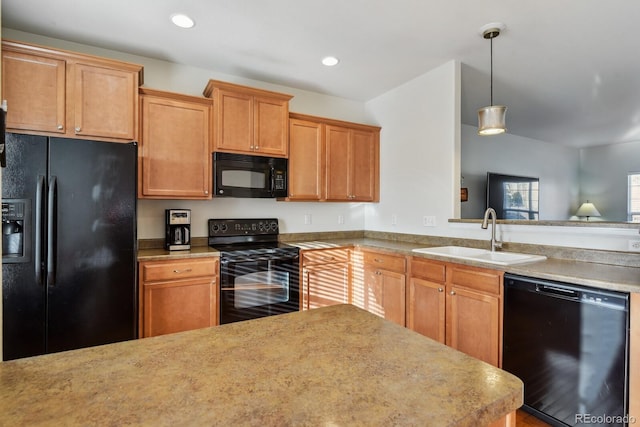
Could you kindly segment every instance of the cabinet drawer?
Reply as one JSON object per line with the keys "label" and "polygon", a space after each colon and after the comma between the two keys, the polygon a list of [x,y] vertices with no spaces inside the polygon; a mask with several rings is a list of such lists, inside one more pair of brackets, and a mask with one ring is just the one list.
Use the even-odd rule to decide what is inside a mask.
{"label": "cabinet drawer", "polygon": [[469,267],[461,267],[453,266],[450,270],[451,278],[451,284],[454,286],[462,286],[467,288],[489,293],[500,295],[502,286],[502,281],[503,273],[497,271],[485,269]]}
{"label": "cabinet drawer", "polygon": [[391,255],[383,254],[375,252],[363,251],[363,260],[364,264],[372,266],[386,270],[394,271],[404,273],[406,269],[406,261],[404,257],[395,256]]}
{"label": "cabinet drawer", "polygon": [[216,270],[218,259],[189,259],[186,260],[146,262],[142,264],[142,281],[145,282],[182,279],[206,276],[214,276],[217,274]]}
{"label": "cabinet drawer", "polygon": [[436,282],[444,283],[446,279],[446,264],[418,258],[412,258],[411,263],[411,274],[412,276]]}
{"label": "cabinet drawer", "polygon": [[349,261],[349,249],[324,249],[320,250],[303,251],[303,266],[306,266],[314,264],[321,264],[345,262]]}

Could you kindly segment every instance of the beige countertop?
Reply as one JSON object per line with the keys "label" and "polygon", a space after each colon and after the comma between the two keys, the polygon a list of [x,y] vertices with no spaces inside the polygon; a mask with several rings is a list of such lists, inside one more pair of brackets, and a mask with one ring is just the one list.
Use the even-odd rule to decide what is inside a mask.
{"label": "beige countertop", "polygon": [[340,239],[297,242],[286,242],[306,250],[350,246],[387,251],[393,253],[483,267],[536,278],[560,281],[624,292],[640,292],[640,268],[555,258],[550,257],[545,261],[509,266],[499,266],[494,264],[450,258],[413,252],[415,248],[434,246],[425,244],[367,238],[357,238],[353,239]]}
{"label": "beige countertop", "polygon": [[[435,245],[371,238],[350,238],[346,239],[330,239],[295,241],[285,242],[297,246],[303,250],[321,249],[350,246],[387,251],[393,253],[439,260],[494,269],[535,278],[567,282],[575,284],[625,292],[640,292],[640,267],[625,266],[558,258],[554,258],[553,254],[539,253],[548,256],[547,261],[505,267],[476,261],[456,260],[449,258],[411,252],[415,248],[426,247]],[[170,252],[163,249],[146,249],[138,251],[138,260],[143,261],[218,256],[220,252],[206,246],[192,247],[191,251],[174,251]]]}
{"label": "beige countertop", "polygon": [[523,383],[510,374],[353,306],[340,305],[209,328],[0,363],[0,425],[167,425],[344,426],[348,425],[445,426],[472,426],[483,425],[517,409],[523,403]]}

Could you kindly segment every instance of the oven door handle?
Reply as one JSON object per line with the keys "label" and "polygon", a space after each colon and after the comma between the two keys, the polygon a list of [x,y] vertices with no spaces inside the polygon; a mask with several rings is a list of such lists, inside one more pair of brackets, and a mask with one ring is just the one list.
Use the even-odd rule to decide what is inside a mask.
{"label": "oven door handle", "polygon": [[235,264],[247,262],[268,261],[285,261],[292,260],[290,261],[299,260],[299,254],[295,255],[279,256],[280,257],[265,256],[253,257],[249,259],[239,260],[230,259],[222,258],[220,260],[220,264],[226,265],[230,263],[237,263]]}

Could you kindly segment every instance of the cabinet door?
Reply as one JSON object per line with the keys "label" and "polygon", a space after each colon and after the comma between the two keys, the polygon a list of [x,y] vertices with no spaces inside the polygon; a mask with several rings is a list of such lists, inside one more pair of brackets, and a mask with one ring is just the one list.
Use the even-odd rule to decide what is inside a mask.
{"label": "cabinet door", "polygon": [[136,72],[113,69],[79,63],[73,65],[73,76],[72,83],[74,90],[73,104],[74,118],[74,135],[85,137],[98,137],[131,141],[137,139],[137,108],[138,78]]}
{"label": "cabinet door", "polygon": [[142,129],[139,154],[141,161],[139,173],[141,177],[139,188],[141,198],[147,197],[154,198],[206,199],[210,197],[211,173],[210,126],[211,105],[155,96],[142,95],[141,100]]}
{"label": "cabinet door", "polygon": [[370,312],[405,327],[405,275],[400,273],[382,270],[365,265],[364,270],[364,308]]}
{"label": "cabinet door", "polygon": [[409,294],[407,312],[407,328],[445,344],[445,302],[446,300],[445,285],[417,278],[411,278],[409,282]]}
{"label": "cabinet door", "polygon": [[350,200],[350,151],[349,147],[350,137],[350,129],[335,126],[327,125],[325,129],[326,149],[326,196],[327,200],[340,200],[345,201]]}
{"label": "cabinet door", "polygon": [[7,101],[8,110],[6,120],[6,126],[8,130],[48,132],[49,133],[64,133],[66,124],[65,114],[66,96],[65,88],[66,70],[66,61],[5,50],[2,53],[2,95]]}
{"label": "cabinet door", "polygon": [[264,97],[254,97],[254,123],[253,150],[257,153],[272,156],[287,157],[288,153],[289,126],[288,123],[288,101],[281,100]]}
{"label": "cabinet door", "polygon": [[143,322],[144,326],[143,333],[144,337],[148,337],[201,328],[217,324],[216,315],[217,300],[216,295],[216,278],[202,278],[198,279],[171,282],[149,283],[144,283],[144,307]]}
{"label": "cabinet door", "polygon": [[302,309],[305,310],[339,304],[344,304],[349,303],[349,267],[348,263],[338,263],[313,266],[303,268],[303,302]]}
{"label": "cabinet door", "polygon": [[321,200],[323,196],[323,181],[324,173],[322,124],[315,122],[291,119],[290,124],[289,163],[289,200]]}
{"label": "cabinet door", "polygon": [[219,89],[216,93],[214,108],[216,121],[215,126],[214,150],[219,151],[246,153],[252,153],[254,147],[253,140],[253,127],[254,123],[253,114],[253,96]]}
{"label": "cabinet door", "polygon": [[500,362],[499,358],[500,342],[499,338],[500,324],[500,297],[453,286],[447,288],[447,323],[446,328],[447,344],[471,356],[479,359],[498,367]]}
{"label": "cabinet door", "polygon": [[351,186],[350,191],[351,199],[355,201],[374,201],[376,197],[377,152],[375,134],[372,132],[367,132],[353,129],[351,141],[351,152],[350,156],[351,166],[350,180]]}

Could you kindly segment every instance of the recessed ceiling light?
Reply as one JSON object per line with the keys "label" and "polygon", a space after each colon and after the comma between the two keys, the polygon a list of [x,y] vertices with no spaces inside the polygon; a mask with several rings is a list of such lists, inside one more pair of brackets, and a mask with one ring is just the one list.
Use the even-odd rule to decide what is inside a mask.
{"label": "recessed ceiling light", "polygon": [[328,56],[322,59],[322,64],[326,66],[334,66],[338,64],[339,63],[339,59],[335,57],[331,56]]}
{"label": "recessed ceiling light", "polygon": [[171,15],[171,19],[174,24],[179,27],[184,28],[192,28],[195,24],[193,20],[188,16],[184,14],[178,13]]}

